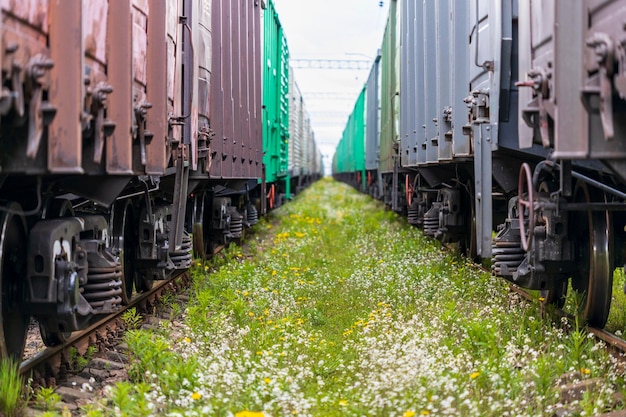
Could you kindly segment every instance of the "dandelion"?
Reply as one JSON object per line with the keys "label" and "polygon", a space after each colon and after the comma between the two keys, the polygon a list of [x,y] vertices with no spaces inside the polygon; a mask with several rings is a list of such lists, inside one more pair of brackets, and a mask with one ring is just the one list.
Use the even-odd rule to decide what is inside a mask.
{"label": "dandelion", "polygon": [[186,343],[191,343],[191,338],[187,337],[185,337],[184,340]]}
{"label": "dandelion", "polygon": [[412,410],[406,410],[402,415],[402,417],[414,417],[416,413]]}
{"label": "dandelion", "polygon": [[422,410],[420,414],[423,415],[430,415],[430,411],[426,410]]}
{"label": "dandelion", "polygon": [[541,302],[545,301],[545,298],[544,297],[540,297],[537,299]]}
{"label": "dandelion", "polygon": [[340,400],[338,403],[340,406],[345,407],[348,405],[348,401],[346,400]]}
{"label": "dandelion", "polygon": [[192,400],[196,401],[202,398],[202,394],[201,394],[197,392],[193,392],[191,396]]}
{"label": "dandelion", "polygon": [[267,377],[263,379],[265,380],[263,381],[267,384],[269,384],[273,381],[269,378]]}
{"label": "dandelion", "polygon": [[470,377],[472,380],[477,378],[477,377],[481,375],[481,373],[477,371],[470,374]]}
{"label": "dandelion", "polygon": [[253,317],[255,316],[255,313],[251,311],[249,313],[248,311],[248,316]]}
{"label": "dandelion", "polygon": [[591,371],[590,369],[582,367],[580,370],[580,372],[584,375],[590,375]]}

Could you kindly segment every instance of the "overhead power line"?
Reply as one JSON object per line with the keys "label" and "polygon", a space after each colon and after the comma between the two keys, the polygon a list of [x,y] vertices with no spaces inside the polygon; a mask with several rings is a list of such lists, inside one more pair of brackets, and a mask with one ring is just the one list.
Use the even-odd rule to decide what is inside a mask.
{"label": "overhead power line", "polygon": [[324,69],[335,70],[339,69],[344,70],[368,70],[372,67],[372,62],[367,60],[351,60],[329,59],[290,59],[290,63],[293,68],[308,69]]}
{"label": "overhead power line", "polygon": [[313,99],[336,100],[355,100],[357,95],[353,94],[333,92],[303,92],[302,95],[307,99]]}

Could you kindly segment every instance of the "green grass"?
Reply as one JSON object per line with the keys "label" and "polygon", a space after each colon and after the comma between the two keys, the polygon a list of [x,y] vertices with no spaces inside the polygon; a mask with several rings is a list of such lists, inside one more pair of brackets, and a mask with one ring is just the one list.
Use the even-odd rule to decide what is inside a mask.
{"label": "green grass", "polygon": [[[573,415],[596,414],[612,407],[610,395],[623,389],[623,377],[606,353],[581,329],[567,332],[540,315],[539,308],[522,301],[499,279],[484,273],[455,254],[445,250],[375,201],[331,180],[322,180],[259,223],[244,247],[230,246],[219,261],[193,266],[193,298],[185,312],[185,328],[129,331],[127,342],[134,355],[129,373],[137,387],[125,383],[109,391],[98,408],[89,410],[94,415],[113,415],[112,410],[130,415],[166,414],[171,415],[260,416],[385,416],[450,415],[459,416],[552,415],[559,406],[571,407]],[[579,379],[601,377],[603,382],[589,395],[574,404],[560,404],[559,378],[568,372]]]}
{"label": "green grass", "polygon": [[20,415],[21,410],[23,403],[23,392],[24,382],[19,372],[19,364],[13,360],[7,359],[0,359],[0,414],[8,417],[13,416]]}

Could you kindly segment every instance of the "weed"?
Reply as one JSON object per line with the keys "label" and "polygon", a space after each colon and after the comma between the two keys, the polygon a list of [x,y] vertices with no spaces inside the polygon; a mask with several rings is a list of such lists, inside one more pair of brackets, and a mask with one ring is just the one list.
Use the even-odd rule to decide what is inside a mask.
{"label": "weed", "polygon": [[61,396],[55,392],[54,387],[41,387],[36,390],[34,399],[36,407],[44,411],[53,411],[56,406],[61,400]]}
{"label": "weed", "polygon": [[19,372],[19,365],[16,361],[9,359],[0,359],[0,414],[4,414],[8,417],[18,415],[21,407],[22,393],[24,382]]}
{"label": "weed", "polygon": [[130,308],[123,313],[121,318],[124,324],[127,329],[138,329],[141,324],[144,318],[137,312],[135,308]]}
{"label": "weed", "polygon": [[71,370],[75,372],[80,372],[86,367],[97,352],[97,347],[93,346],[89,346],[86,351],[84,355],[81,355],[76,348],[72,347],[69,348],[69,356],[68,360]]}
{"label": "weed", "polygon": [[145,389],[120,388],[107,405],[131,414],[129,402],[142,403],[156,415],[261,415],[338,416],[427,415],[497,416],[506,415],[553,415],[558,406],[557,381],[564,372],[606,376],[606,383],[581,403],[585,411],[600,410],[609,400],[613,389],[624,390],[623,378],[603,351],[591,343],[582,324],[570,333],[544,319],[539,310],[509,293],[505,284],[447,251],[379,203],[331,180],[322,180],[254,226],[256,244],[242,248],[233,245],[209,265],[197,265],[191,270],[194,282],[183,335],[131,330],[126,338],[132,357],[129,375]]}

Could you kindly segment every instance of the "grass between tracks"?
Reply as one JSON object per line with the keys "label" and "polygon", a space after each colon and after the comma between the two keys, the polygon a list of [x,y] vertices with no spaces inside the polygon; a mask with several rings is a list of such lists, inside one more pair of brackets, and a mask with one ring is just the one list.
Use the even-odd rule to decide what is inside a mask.
{"label": "grass between tracks", "polygon": [[567,331],[541,317],[535,306],[530,306],[510,294],[500,279],[487,275],[454,254],[444,250],[375,201],[327,178],[317,183],[258,224],[244,247],[231,246],[216,265],[195,265],[193,296],[184,315],[184,327],[166,326],[156,331],[132,330],[126,339],[133,354],[130,373],[133,380],[110,389],[101,401],[85,410],[88,415],[285,416],[402,416],[437,415],[468,416],[553,415],[562,402],[558,378],[568,373],[574,379],[602,378],[595,388],[570,405],[573,415],[596,415],[610,406],[612,393],[623,390],[623,376],[618,373],[614,361],[582,330]]}

